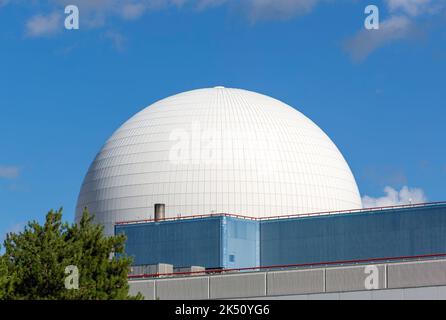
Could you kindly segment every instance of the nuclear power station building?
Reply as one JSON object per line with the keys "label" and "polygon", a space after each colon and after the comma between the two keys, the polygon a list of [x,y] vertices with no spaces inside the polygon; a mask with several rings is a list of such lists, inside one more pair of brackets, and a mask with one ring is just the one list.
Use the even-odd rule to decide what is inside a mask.
{"label": "nuclear power station building", "polygon": [[107,141],[90,167],[81,188],[76,211],[76,219],[80,218],[83,208],[87,208],[104,227],[107,235],[124,233],[127,237],[126,253],[134,258],[134,265],[129,276],[131,291],[141,291],[147,299],[207,299],[222,298],[337,299],[358,298],[375,299],[446,298],[446,243],[446,203],[412,204],[395,207],[363,209],[359,192],[353,174],[338,148],[319,127],[297,110],[273,98],[245,90],[216,87],[181,93],[159,101],[144,109],[124,123]]}

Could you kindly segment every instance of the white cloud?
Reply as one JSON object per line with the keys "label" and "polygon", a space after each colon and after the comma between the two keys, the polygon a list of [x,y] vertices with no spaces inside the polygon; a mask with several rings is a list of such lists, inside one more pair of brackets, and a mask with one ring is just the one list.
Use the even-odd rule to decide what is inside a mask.
{"label": "white cloud", "polygon": [[380,197],[376,198],[365,195],[362,199],[362,203],[364,208],[368,208],[409,204],[423,203],[427,202],[427,198],[425,195],[423,190],[419,188],[410,188],[406,186],[402,187],[400,191],[394,189],[394,188],[388,186],[384,188],[385,196]]}
{"label": "white cloud", "polygon": [[387,0],[387,5],[390,12],[402,12],[411,16],[416,16],[426,12],[431,12],[438,6],[430,0]]}
{"label": "white cloud", "polygon": [[140,17],[145,13],[146,7],[144,4],[140,3],[127,3],[129,4],[124,4],[122,8],[122,17],[125,19],[131,20],[136,19]]}
{"label": "white cloud", "polygon": [[[255,22],[262,20],[282,20],[297,16],[311,13],[317,5],[332,0],[197,0],[47,0],[49,5],[44,5],[39,2],[32,2],[34,7],[44,10],[50,8],[62,14],[37,15],[31,18],[26,24],[27,34],[33,37],[51,35],[62,29],[60,20],[63,16],[63,8],[70,3],[79,7],[83,28],[93,28],[106,26],[109,18],[117,17],[126,20],[134,20],[142,17],[149,12],[164,10],[172,8],[179,9],[192,9],[198,12],[218,7],[226,7],[233,12],[238,11],[250,21]],[[385,0],[380,12],[384,18],[386,8],[388,17],[381,22],[380,30],[360,30],[351,38],[346,41],[345,47],[354,61],[360,61],[364,59],[375,50],[397,40],[405,40],[411,38],[413,33],[422,17],[444,12],[446,8],[446,0]],[[0,0],[0,4],[11,3],[27,5],[28,1],[20,0]]]}
{"label": "white cloud", "polygon": [[20,172],[20,171],[19,167],[13,166],[1,166],[0,164],[0,178],[11,179],[13,179],[19,176]]}
{"label": "white cloud", "polygon": [[238,8],[252,21],[267,19],[267,20],[274,19],[286,19],[295,16],[309,13],[321,0],[248,0],[237,2],[238,1],[222,0],[200,0],[197,7],[201,9],[205,8],[219,6],[225,4]]}
{"label": "white cloud", "polygon": [[375,50],[389,43],[397,40],[408,39],[418,34],[415,24],[406,16],[393,16],[383,22],[381,21],[379,30],[368,30],[364,29],[360,31],[353,37],[349,39],[345,42],[345,48],[354,61],[362,61]]}
{"label": "white cloud", "polygon": [[198,0],[197,8],[202,9],[210,8],[219,6],[227,3],[229,1],[227,0],[200,0],[199,2]]}
{"label": "white cloud", "polygon": [[[172,7],[176,7],[178,8],[189,2],[195,2],[198,0],[48,0],[49,4],[52,9],[63,14],[63,9],[68,5],[76,5],[79,9],[82,25],[87,28],[103,27],[109,17],[119,17],[128,20],[133,20],[142,16],[149,11],[160,10]],[[47,19],[41,19],[40,20],[42,26],[46,22],[50,22],[49,16],[45,16],[39,15],[40,19],[43,17]],[[7,0],[19,4],[27,3],[16,0]],[[51,15],[53,26],[56,22],[56,17]]]}
{"label": "white cloud", "polygon": [[[9,226],[3,234],[0,233],[0,244],[2,245],[1,250],[2,250],[4,250],[3,243],[6,238],[7,234],[11,233],[15,233],[16,234],[22,232],[27,224],[28,223],[22,222],[17,222],[19,223],[15,223]],[[0,250],[0,255],[1,253],[1,251]]]}
{"label": "white cloud", "polygon": [[[93,0],[48,0],[49,3],[53,10],[63,13],[63,8],[68,5],[74,5],[78,6],[84,26],[89,27],[99,27],[104,25],[108,17],[115,16],[128,20],[138,19],[148,12],[171,8],[175,8],[179,9],[185,7],[198,10],[208,9],[222,6],[226,6],[241,12],[251,20],[272,19],[284,19],[311,12],[314,7],[323,0],[245,0],[241,1],[231,0]],[[61,17],[54,14],[48,15],[38,15],[30,19],[27,24],[27,29],[29,29],[29,34],[36,36],[51,34],[56,31],[56,27]],[[24,5],[28,2],[15,0],[0,0],[0,6],[9,2]]]}
{"label": "white cloud", "polygon": [[54,12],[48,15],[36,15],[30,18],[26,23],[26,35],[32,37],[39,37],[52,35],[62,31],[64,27],[62,22],[62,18],[61,14],[57,12]]}
{"label": "white cloud", "polygon": [[[424,17],[429,17],[445,11],[446,5],[446,1],[420,0],[385,0],[390,16],[381,22],[378,30],[368,30],[364,29],[359,31],[351,38],[346,41],[345,48],[355,62],[363,60],[375,50],[395,41],[411,39],[419,35],[422,27],[416,24]],[[381,9],[380,15],[381,17],[383,12]]]}

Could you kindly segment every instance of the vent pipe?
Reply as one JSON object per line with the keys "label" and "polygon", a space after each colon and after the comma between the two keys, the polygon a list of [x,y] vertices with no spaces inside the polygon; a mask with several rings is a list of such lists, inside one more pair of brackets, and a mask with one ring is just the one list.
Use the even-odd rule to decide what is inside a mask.
{"label": "vent pipe", "polygon": [[165,218],[165,204],[158,203],[154,205],[154,213],[155,211],[154,220],[157,221],[164,220]]}

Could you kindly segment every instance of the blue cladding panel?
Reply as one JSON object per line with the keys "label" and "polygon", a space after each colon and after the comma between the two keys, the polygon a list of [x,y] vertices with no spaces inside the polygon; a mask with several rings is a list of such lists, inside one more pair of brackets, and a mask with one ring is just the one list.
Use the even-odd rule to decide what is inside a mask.
{"label": "blue cladding panel", "polygon": [[135,257],[134,265],[164,263],[168,263],[178,267],[197,265],[209,268],[235,268],[334,261],[407,256],[442,253],[446,253],[446,205],[420,207],[314,217],[256,221],[227,217],[216,217],[116,226],[116,233],[124,232],[127,236],[126,253]]}
{"label": "blue cladding panel", "polygon": [[225,217],[192,219],[154,223],[148,223],[121,225],[116,225],[115,233],[123,233],[127,234],[126,253],[134,258],[133,265],[141,265],[163,263],[172,264],[176,267],[185,267],[195,265],[210,268],[239,268],[255,266],[260,264],[259,233],[259,223],[254,221]]}
{"label": "blue cladding panel", "polygon": [[126,225],[118,225],[114,228],[116,233],[123,233],[127,235],[126,248],[126,253],[134,258],[133,265],[138,265],[164,263],[172,264],[177,267],[186,267],[194,265],[203,266],[209,268],[217,268],[221,266],[220,253],[221,244],[220,231],[220,217],[212,218],[170,221],[155,223],[146,223]]}
{"label": "blue cladding panel", "polygon": [[260,265],[260,254],[259,231],[259,223],[255,221],[234,218],[224,217],[222,222],[223,230],[223,246],[224,246],[222,259],[224,268],[240,268],[251,267]]}
{"label": "blue cladding panel", "polygon": [[425,254],[446,253],[446,206],[424,206],[426,207],[377,211],[352,214],[340,214],[328,216],[275,220],[261,222],[261,265],[299,264],[304,263],[375,258],[421,255]]}

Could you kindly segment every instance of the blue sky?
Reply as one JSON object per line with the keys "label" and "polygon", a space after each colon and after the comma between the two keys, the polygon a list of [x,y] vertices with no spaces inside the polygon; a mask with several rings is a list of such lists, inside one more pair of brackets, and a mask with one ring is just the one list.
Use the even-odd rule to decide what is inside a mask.
{"label": "blue sky", "polygon": [[[39,1],[0,0],[0,234],[20,229],[27,220],[34,219],[41,221],[50,208],[64,207],[66,220],[73,220],[76,199],[84,174],[99,148],[118,126],[139,110],[157,100],[182,91],[219,85],[248,89],[275,97],[295,107],[316,122],[336,143],[349,163],[363,195],[373,203],[402,203],[409,197],[431,201],[446,200],[446,131],[444,123],[446,116],[446,5],[444,1],[414,0],[352,1],[294,0],[246,0],[243,5],[231,0],[97,0],[61,0]],[[80,10],[80,30],[64,30],[65,4],[77,4]],[[364,7],[374,3],[380,8],[380,30],[364,29]]]}

